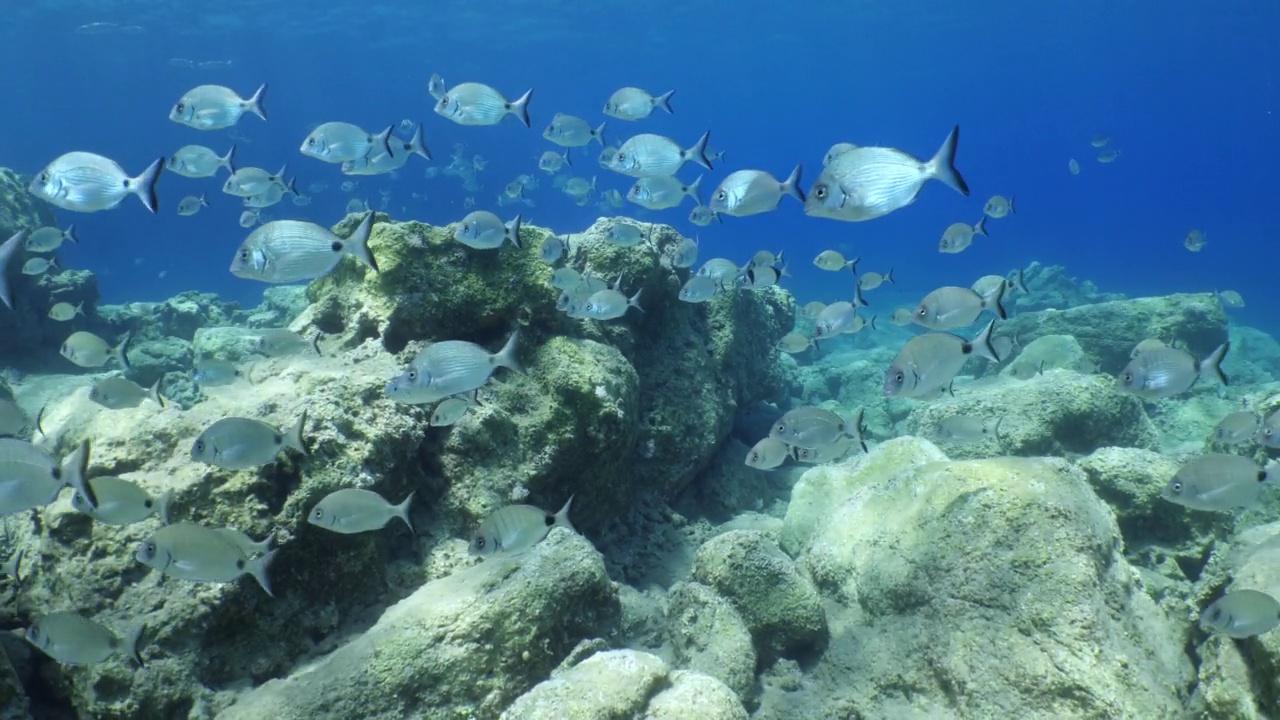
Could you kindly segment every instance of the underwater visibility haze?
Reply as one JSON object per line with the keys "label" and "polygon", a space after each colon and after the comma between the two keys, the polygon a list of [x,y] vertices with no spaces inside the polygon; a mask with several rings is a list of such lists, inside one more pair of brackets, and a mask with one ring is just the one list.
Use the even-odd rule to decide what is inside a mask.
{"label": "underwater visibility haze", "polygon": [[1280,5],[1261,3],[736,3],[36,1],[8,7],[0,33],[7,111],[0,119],[0,626],[0,697],[5,717],[234,718],[1272,718],[1280,716],[1280,496],[1280,324],[1277,320]]}

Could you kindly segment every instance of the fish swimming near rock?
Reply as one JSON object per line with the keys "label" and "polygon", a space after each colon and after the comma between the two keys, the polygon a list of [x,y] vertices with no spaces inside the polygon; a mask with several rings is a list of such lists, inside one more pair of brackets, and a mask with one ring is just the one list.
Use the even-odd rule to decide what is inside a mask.
{"label": "fish swimming near rock", "polygon": [[368,245],[375,214],[370,211],[347,239],[340,238],[322,226],[310,222],[283,220],[269,222],[255,229],[241,244],[230,266],[230,272],[238,277],[272,283],[287,283],[317,278],[332,271],[345,256],[350,255],[377,273],[378,267]]}
{"label": "fish swimming near rock", "polygon": [[433,343],[424,348],[410,363],[403,373],[387,384],[385,391],[392,400],[406,404],[422,404],[473,391],[485,384],[497,368],[504,367],[519,373],[524,373],[517,360],[519,330],[515,330],[498,353],[491,353],[483,347],[468,341],[451,340]]}
{"label": "fish swimming near rock", "polygon": [[371,133],[359,126],[349,123],[336,121],[323,123],[310,132],[304,140],[299,150],[303,155],[329,163],[336,164],[358,160],[380,154],[391,155],[391,136],[394,126],[389,126],[377,133]]}
{"label": "fish swimming near rock", "polygon": [[138,545],[134,555],[137,561],[171,577],[198,582],[231,583],[246,574],[251,575],[269,596],[273,596],[267,572],[278,551],[268,551],[257,557],[250,558],[236,541],[218,529],[187,522],[182,522],[164,526]]}
{"label": "fish swimming near rock", "polygon": [[562,527],[576,532],[569,518],[573,497],[572,496],[558,512],[552,514],[532,505],[512,505],[501,508],[486,518],[472,535],[469,545],[469,554],[476,556],[515,555],[528,550],[544,539],[554,527]]}
{"label": "fish swimming near rock", "polygon": [[291,428],[283,432],[272,425],[256,419],[237,417],[224,418],[214,423],[202,433],[193,444],[190,455],[193,460],[228,469],[240,470],[256,468],[274,461],[283,449],[291,448],[304,455],[309,454],[301,435],[307,418],[305,409]]}
{"label": "fish swimming near rock", "polygon": [[1280,625],[1280,601],[1268,594],[1257,590],[1246,589],[1229,592],[1205,608],[1200,617],[1200,626],[1213,633],[1239,639],[1251,637],[1265,633]]}
{"label": "fish swimming near rock", "polygon": [[103,366],[111,359],[115,359],[123,370],[131,370],[127,355],[132,333],[126,333],[118,345],[113,348],[104,340],[94,334],[84,331],[77,331],[68,336],[60,347],[60,354],[78,366],[86,368],[94,368]]}
{"label": "fish swimming near rock", "polygon": [[1224,385],[1228,385],[1228,379],[1220,365],[1230,347],[1230,342],[1225,342],[1200,362],[1184,350],[1169,347],[1147,350],[1135,356],[1120,374],[1117,381],[1117,388],[1122,392],[1131,393],[1150,400],[1172,397],[1188,391],[1203,374],[1209,373]]}
{"label": "fish swimming near rock", "polygon": [[149,388],[144,388],[124,377],[112,376],[98,381],[91,387],[88,396],[91,401],[107,409],[116,410],[138,407],[145,399],[149,399],[163,409],[166,405],[159,392],[160,378]]}
{"label": "fish swimming near rock", "polygon": [[971,356],[977,356],[998,364],[1000,359],[990,341],[995,322],[994,318],[972,341],[953,334],[932,332],[917,336],[908,341],[886,371],[882,390],[886,396],[921,397],[947,388],[956,375]]}
{"label": "fish swimming near rock", "polygon": [[1000,319],[1005,319],[1007,315],[1002,305],[1003,285],[989,298],[985,298],[970,288],[951,286],[939,288],[927,294],[916,307],[913,314],[913,322],[926,328],[937,331],[943,331],[967,326],[975,322],[984,311],[990,311]]}
{"label": "fish swimming near rock", "polygon": [[91,507],[97,508],[99,503],[97,495],[88,484],[85,477],[89,458],[89,442],[84,441],[60,463],[44,450],[28,442],[14,438],[0,438],[0,516],[21,512],[51,503],[63,487],[69,487],[83,495]]}
{"label": "fish swimming near rock", "polygon": [[113,160],[93,153],[77,151],[61,155],[36,174],[28,189],[34,195],[59,208],[79,212],[96,212],[115,208],[129,195],[135,195],[153,215],[158,212],[157,183],[164,165],[164,158],[157,159],[137,177],[131,177]]}
{"label": "fish swimming near rock", "polygon": [[144,663],[137,648],[143,626],[139,625],[122,638],[104,626],[77,613],[68,611],[43,614],[36,618],[24,633],[24,638],[42,652],[60,663],[68,665],[87,665],[100,663],[117,654],[131,659],[142,667]]}
{"label": "fish swimming near rock", "polygon": [[310,524],[342,534],[353,534],[381,529],[394,518],[401,519],[412,534],[414,529],[408,512],[415,494],[411,493],[399,505],[393,505],[377,492],[359,488],[344,488],[331,493],[318,502],[306,518]]}
{"label": "fish swimming near rock", "polygon": [[1262,468],[1250,458],[1220,453],[1213,453],[1194,458],[1183,465],[1167,483],[1161,494],[1162,499],[1193,509],[1211,511],[1229,511],[1254,504],[1263,486],[1280,485],[1280,464],[1273,462]]}
{"label": "fish swimming near rock", "polygon": [[769,470],[781,466],[790,455],[790,447],[783,441],[773,437],[766,437],[757,442],[748,452],[744,463],[749,467],[762,470]]}
{"label": "fish swimming near rock", "polygon": [[173,497],[168,491],[155,499],[144,489],[132,481],[112,476],[99,476],[88,479],[87,483],[99,501],[97,507],[91,506],[83,495],[77,492],[72,495],[71,504],[75,510],[105,524],[122,526],[139,522],[154,515],[167,522],[168,507]]}

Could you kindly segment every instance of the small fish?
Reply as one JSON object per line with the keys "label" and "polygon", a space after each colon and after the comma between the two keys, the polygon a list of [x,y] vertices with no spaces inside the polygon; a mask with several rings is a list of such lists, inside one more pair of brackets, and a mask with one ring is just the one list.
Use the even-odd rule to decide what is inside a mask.
{"label": "small fish", "polygon": [[856,423],[847,425],[843,418],[830,410],[814,407],[802,407],[787,412],[774,423],[770,432],[771,437],[792,446],[812,449],[832,444],[846,435],[853,436]]}
{"label": "small fish", "polygon": [[611,163],[618,152],[618,148],[607,144],[600,152],[598,156],[598,164],[605,169],[609,169]]}
{"label": "small fish", "polygon": [[714,168],[704,154],[709,137],[709,130],[691,148],[683,149],[674,141],[667,137],[653,134],[640,134],[632,137],[623,144],[610,162],[609,169],[628,176],[639,178],[644,177],[676,174],[686,162],[694,162],[708,169]]}
{"label": "small fish", "polygon": [[531,127],[528,111],[528,105],[533,93],[531,88],[515,101],[508,101],[498,90],[480,83],[468,82],[457,85],[439,97],[434,107],[436,113],[460,125],[477,126],[496,125],[508,115],[514,116],[527,127]]}
{"label": "small fish", "polygon": [[572,165],[569,155],[568,149],[566,149],[563,154],[552,151],[546,151],[540,156],[538,165],[541,170],[553,174],[560,171],[563,167]]}
{"label": "small fish", "polygon": [[56,262],[56,258],[49,259],[36,257],[28,259],[21,269],[21,271],[24,275],[33,276],[40,275],[52,269],[61,269]]}
{"label": "small fish", "polygon": [[508,223],[504,223],[498,216],[488,211],[474,211],[466,216],[454,229],[453,238],[463,244],[476,249],[493,249],[501,247],[505,242],[509,242],[517,247],[521,247],[519,233],[521,228],[522,218],[518,215]]}
{"label": "small fish", "polygon": [[882,390],[886,396],[919,397],[949,386],[956,375],[970,357],[977,356],[996,363],[1001,361],[991,344],[990,339],[995,322],[994,318],[980,333],[971,340],[947,333],[932,332],[914,337],[907,342],[886,371]]}
{"label": "small fish", "polygon": [[432,427],[445,427],[454,425],[467,413],[474,403],[473,399],[455,396],[442,400],[433,410],[428,424]]}
{"label": "small fish", "polygon": [[968,248],[976,235],[989,236],[985,228],[986,215],[972,226],[961,222],[953,223],[946,228],[938,244],[939,252],[947,254],[957,254]]}
{"label": "small fish", "polygon": [[239,222],[240,227],[247,229],[252,227],[259,222],[260,218],[259,212],[256,210],[246,210],[241,213],[238,223]]}
{"label": "small fish", "polygon": [[565,255],[566,251],[565,243],[559,238],[555,236],[549,236],[539,247],[539,257],[545,262],[552,265]]}
{"label": "small fish", "polygon": [[723,290],[723,285],[721,281],[713,277],[695,275],[685,282],[678,294],[678,299],[685,302],[696,303],[706,302],[710,300],[717,294]]}
{"label": "small fish", "polygon": [[469,546],[469,554],[474,556],[515,555],[530,549],[548,535],[553,527],[561,527],[576,532],[569,518],[573,498],[571,497],[556,514],[550,514],[532,505],[510,505],[497,510],[485,520],[473,534]]}
{"label": "small fish", "polygon": [[1094,148],[1101,148],[1105,146],[1110,142],[1111,138],[1109,135],[1101,134],[1091,136],[1090,143]]}
{"label": "small fish", "polygon": [[249,99],[243,99],[231,89],[216,85],[201,85],[186,92],[175,104],[169,114],[169,120],[200,130],[215,130],[234,126],[247,111],[267,122],[267,114],[263,103],[268,86],[264,82]]}
{"label": "small fish", "polygon": [[[646,236],[646,232],[641,230],[638,226],[623,222],[614,222],[610,227],[605,236],[605,240],[611,244],[620,247],[633,247],[643,242]],[[648,229],[651,233],[652,226]]]}
{"label": "small fish", "polygon": [[1191,252],[1200,252],[1206,246],[1207,242],[1204,234],[1199,229],[1193,229],[1189,231],[1184,239],[1184,245],[1187,250]]}
{"label": "small fish", "polygon": [[983,311],[991,311],[1000,319],[1005,319],[1007,315],[1001,303],[1003,298],[1003,285],[989,301],[968,287],[946,286],[928,293],[915,308],[913,321],[920,326],[937,331],[943,331],[967,326],[975,322]]}
{"label": "small fish", "polygon": [[340,171],[349,175],[376,175],[393,173],[406,165],[410,156],[418,155],[429,161],[433,158],[423,139],[423,126],[419,123],[408,141],[394,136],[388,138],[387,146],[388,152],[383,152],[375,146],[368,155],[361,158],[343,161]]}
{"label": "small fish", "polygon": [[153,215],[158,212],[158,201],[155,188],[163,167],[164,158],[157,159],[137,177],[129,177],[116,161],[92,153],[76,151],[59,156],[37,174],[28,189],[34,195],[62,209],[80,212],[94,212],[116,208],[128,195],[135,195]]}
{"label": "small fish", "polygon": [[[1008,374],[1015,379],[1020,380],[1028,380],[1039,374],[1043,374],[1044,364],[1044,360],[1037,364],[1028,361],[1026,362],[1017,362],[1009,367]],[[997,350],[997,356],[1000,356]]]}
{"label": "small fish", "polygon": [[699,176],[693,183],[687,185],[673,176],[665,175],[639,178],[627,192],[627,200],[650,210],[660,210],[678,207],[686,196],[692,198],[697,206],[702,204],[697,192],[703,176]]}
{"label": "small fish", "polygon": [[702,227],[708,226],[712,221],[723,222],[717,213],[709,207],[704,205],[699,204],[692,209],[688,218],[691,223],[697,226]]}
{"label": "small fish", "polygon": [[784,256],[784,251],[781,250],[776,254],[768,250],[758,250],[752,257],[744,267],[743,270],[754,268],[777,267],[784,267],[786,263]]}
{"label": "small fish", "polygon": [[590,296],[582,308],[582,315],[588,318],[603,321],[623,317],[629,309],[634,308],[644,313],[644,311],[639,302],[642,290],[637,290],[634,296],[628,298],[616,288],[616,286],[598,291]]}
{"label": "small fish", "polygon": [[218,529],[184,522],[164,526],[138,545],[135,554],[136,560],[171,577],[198,582],[233,582],[246,573],[251,575],[269,596],[273,596],[267,572],[278,551],[269,551],[257,558],[250,558],[234,539]]}
{"label": "small fish", "polygon": [[1120,150],[1112,149],[1104,150],[1097,155],[1097,162],[1104,164],[1108,164],[1114,162],[1122,154]]}
{"label": "small fish", "polygon": [[310,349],[318,355],[322,354],[318,345],[321,335],[318,333],[309,339],[286,328],[269,328],[259,331],[250,342],[250,347],[253,352],[271,357],[281,357],[298,353]]}
{"label": "small fish", "polygon": [[85,496],[92,508],[99,505],[98,497],[88,485],[85,477],[89,454],[89,443],[84,441],[60,463],[44,450],[28,442],[14,438],[0,438],[0,516],[13,514],[49,504],[55,499],[63,487],[69,487]]}
{"label": "small fish", "polygon": [[914,318],[914,311],[910,308],[897,308],[890,317],[890,321],[896,326],[903,327],[912,323]]}
{"label": "small fish", "polygon": [[122,526],[136,523],[155,515],[166,521],[171,495],[167,492],[159,498],[153,498],[148,492],[132,481],[112,476],[98,476],[87,481],[98,499],[98,507],[91,507],[84,496],[77,492],[72,496],[71,505],[75,510],[105,524]]}
{"label": "small fish", "polygon": [[954,164],[958,138],[958,126],[952,130],[934,156],[929,161],[922,161],[895,148],[859,147],[838,155],[821,173],[807,194],[805,213],[812,216],[854,222],[877,218],[907,206],[914,202],[924,184],[930,180],[938,180],[965,196],[969,195],[967,185]]}
{"label": "small fish", "polygon": [[768,470],[776,468],[782,465],[790,454],[790,448],[786,443],[772,437],[766,437],[755,444],[749,451],[745,459],[745,464],[750,467],[762,470]]}
{"label": "small fish", "polygon": [[394,518],[400,518],[413,534],[414,529],[409,516],[409,510],[414,497],[412,492],[398,505],[393,505],[376,492],[357,488],[345,488],[328,494],[312,509],[307,518],[310,524],[342,534],[353,534],[381,529]]}
{"label": "small fish", "polygon": [[777,346],[781,350],[789,354],[799,354],[813,347],[814,343],[812,339],[796,331],[792,331],[783,336],[779,341]]}
{"label": "small fish", "polygon": [[1240,308],[1246,306],[1242,296],[1239,292],[1232,290],[1225,290],[1216,294],[1223,307],[1228,308]]}
{"label": "small fish", "polygon": [[776,268],[768,266],[751,266],[746,271],[739,274],[734,280],[739,287],[746,289],[758,289],[772,286],[778,284],[783,272]]}
{"label": "small fish", "polygon": [[549,284],[553,287],[560,289],[569,289],[578,285],[582,280],[582,276],[576,269],[569,267],[562,267],[553,272]]}
{"label": "small fish", "polygon": [[209,426],[194,442],[190,453],[192,460],[227,469],[240,470],[256,468],[273,462],[283,449],[291,448],[304,455],[309,454],[303,442],[302,433],[307,415],[305,409],[291,428],[284,433],[272,425],[255,419],[238,417],[223,418]]}
{"label": "small fish", "polygon": [[409,364],[402,374],[390,381],[384,389],[393,401],[406,404],[423,404],[470,392],[484,385],[499,366],[520,373],[524,373],[516,359],[519,330],[515,330],[498,353],[491,353],[482,346],[466,341],[451,340],[433,343],[424,348]]}
{"label": "small fish", "polygon": [[714,258],[705,262],[699,269],[696,274],[697,276],[708,277],[724,283],[730,282],[736,278],[740,270],[733,261],[723,258]]}
{"label": "small fish", "polygon": [[845,437],[831,444],[817,448],[811,448],[791,447],[791,456],[798,462],[808,464],[823,464],[837,461],[848,455],[858,443],[857,439]]}
{"label": "small fish", "polygon": [[182,216],[191,216],[196,214],[201,208],[209,206],[204,193],[200,197],[192,196],[188,196],[182,199],[178,206],[178,214]]}
{"label": "small fish", "polygon": [[673,268],[689,268],[696,262],[699,250],[698,241],[694,239],[682,237],[679,243],[671,250],[670,261]]}
{"label": "small fish", "polygon": [[709,205],[711,209],[717,213],[738,217],[743,217],[775,210],[784,195],[793,197],[803,205],[805,201],[804,193],[799,189],[801,166],[797,165],[785,181],[780,182],[769,173],[759,170],[740,170],[732,173],[722,181],[712,195]]}
{"label": "small fish", "polygon": [[1252,459],[1231,454],[1211,453],[1193,459],[1184,464],[1168,482],[1162,492],[1163,499],[1189,508],[1210,511],[1228,511],[1251,505],[1256,501],[1259,491],[1264,484],[1273,486],[1280,482],[1280,464],[1273,462],[1265,468],[1259,467]]}
{"label": "small fish", "polygon": [[209,359],[196,359],[193,378],[199,387],[220,387],[230,385],[243,376],[241,372],[234,364],[225,361]]}
{"label": "small fish", "polygon": [[[839,301],[828,305],[821,310],[815,319],[813,334],[814,339],[831,338],[843,333],[850,327],[854,320],[858,306],[855,302]],[[856,286],[854,291],[858,292]]]}
{"label": "small fish", "polygon": [[984,212],[985,216],[995,219],[1001,219],[1011,214],[1016,214],[1013,195],[1006,199],[1003,195],[995,195],[988,200],[984,207]]}
{"label": "small fish", "polygon": [[1228,385],[1228,379],[1219,365],[1231,346],[1229,342],[1223,344],[1202,361],[1198,361],[1186,351],[1173,348],[1157,348],[1143,352],[1134,357],[1118,377],[1117,389],[1150,400],[1172,397],[1190,390],[1202,374],[1209,372],[1224,385]]}
{"label": "small fish", "polygon": [[1200,626],[1210,632],[1240,639],[1256,636],[1270,631],[1280,624],[1280,603],[1272,596],[1257,590],[1246,589],[1229,592],[1205,608],[1200,617]]}
{"label": "small fish", "polygon": [[826,307],[825,303],[818,301],[812,301],[802,306],[798,311],[800,316],[807,319],[816,319]]}
{"label": "small fish", "polygon": [[279,185],[283,189],[297,193],[295,189],[285,180],[284,175],[287,169],[287,165],[283,165],[275,175],[261,168],[251,167],[246,167],[238,169],[229,176],[224,183],[222,191],[227,194],[239,197],[246,198],[266,194],[275,186]]}
{"label": "small fish", "polygon": [[1260,422],[1257,414],[1251,411],[1240,411],[1226,415],[1216,426],[1212,436],[1215,441],[1228,445],[1236,445],[1254,439],[1259,432]]}
{"label": "small fish", "polygon": [[643,89],[632,87],[623,87],[613,93],[604,105],[603,112],[606,116],[627,121],[635,121],[647,118],[655,108],[661,108],[669,114],[674,114],[669,102],[675,91],[671,90],[659,96],[655,97]]}
{"label": "small fish", "polygon": [[844,256],[839,252],[835,250],[825,250],[818,254],[814,259],[813,264],[820,269],[834,272],[841,271],[847,268],[851,272],[856,273],[856,266],[860,258],[856,257],[850,260],[846,260]]}
{"label": "small fish", "polygon": [[339,164],[348,161],[354,161],[378,154],[391,154],[391,136],[394,126],[388,126],[380,133],[371,133],[356,125],[344,122],[327,122],[318,126],[307,135],[299,149],[302,154],[328,163]]}
{"label": "small fish", "polygon": [[858,278],[858,285],[861,290],[866,291],[874,290],[885,283],[893,284],[893,271],[891,268],[886,274],[882,275],[875,272],[867,272]]}
{"label": "small fish", "polygon": [[824,156],[823,167],[828,167],[835,158],[851,150],[857,149],[858,145],[846,142],[841,142],[832,145]]}
{"label": "small fish", "polygon": [[1004,417],[997,419],[994,423],[975,417],[963,415],[955,415],[940,420],[935,427],[935,436],[942,440],[955,443],[973,443],[989,438],[993,438],[998,442],[1002,441],[998,430]]}
{"label": "small fish", "polygon": [[139,626],[123,638],[119,637],[107,628],[74,612],[52,612],[39,616],[26,630],[24,636],[27,641],[57,662],[68,665],[87,665],[105,662],[113,655],[118,654],[133,660],[140,666],[144,664],[136,648],[143,628]]}
{"label": "small fish", "polygon": [[543,132],[544,138],[556,144],[566,148],[587,146],[593,140],[599,143],[602,147],[606,145],[604,134],[606,123],[604,122],[594,129],[583,119],[558,112]]}
{"label": "small fish", "polygon": [[130,334],[126,334],[119,344],[114,348],[94,334],[83,331],[78,331],[71,334],[60,347],[60,354],[78,366],[88,368],[101,367],[114,357],[123,370],[131,369],[127,359],[127,352]]}
{"label": "small fish", "polygon": [[438,101],[447,91],[447,85],[441,76],[433,73],[428,82],[428,93]]}
{"label": "small fish", "polygon": [[271,283],[287,283],[317,278],[330,272],[340,263],[344,256],[350,255],[376,272],[379,268],[367,245],[373,227],[374,213],[370,211],[347,239],[338,237],[322,226],[309,222],[290,220],[272,221],[257,228],[242,242],[230,266],[230,272],[237,277]]}
{"label": "small fish", "polygon": [[979,295],[985,303],[992,303],[998,294],[1002,297],[1017,287],[1021,287],[1025,291],[1021,278],[1020,270],[1015,281],[1011,281],[1000,275],[986,275],[981,277],[970,286],[971,290]]}
{"label": "small fish", "polygon": [[190,178],[202,178],[215,176],[220,168],[225,168],[231,173],[236,172],[233,164],[236,147],[234,143],[224,156],[218,156],[215,151],[205,146],[197,145],[188,145],[184,146],[170,156],[166,163],[166,168],[179,175]]}
{"label": "small fish", "polygon": [[1073,158],[1070,158],[1068,164],[1068,169],[1070,174],[1074,176],[1078,175],[1080,172],[1080,166],[1077,160]]}
{"label": "small fish", "polygon": [[98,381],[91,387],[88,396],[91,401],[107,409],[115,410],[139,407],[144,399],[149,399],[162,408],[167,407],[159,392],[160,378],[148,390],[123,377],[113,376]]}
{"label": "small fish", "polygon": [[66,241],[78,244],[79,240],[74,232],[76,226],[72,224],[64,231],[54,227],[42,227],[30,233],[23,242],[23,246],[28,252],[39,253],[47,253],[58,249]]}

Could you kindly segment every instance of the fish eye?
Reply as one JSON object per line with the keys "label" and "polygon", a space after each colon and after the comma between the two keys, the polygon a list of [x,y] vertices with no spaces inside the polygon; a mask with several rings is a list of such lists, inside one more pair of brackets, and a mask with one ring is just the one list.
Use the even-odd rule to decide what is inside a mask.
{"label": "fish eye", "polygon": [[442,105],[448,104],[450,100],[449,96],[447,94],[440,96],[439,103]]}
{"label": "fish eye", "polygon": [[197,453],[203,453],[205,449],[205,442],[202,440],[197,440],[195,444],[195,449]]}
{"label": "fish eye", "polygon": [[750,462],[758,462],[760,458],[758,452],[753,451],[750,456]]}
{"label": "fish eye", "polygon": [[1134,377],[1132,372],[1125,372],[1123,375],[1124,382],[1128,383],[1132,382]]}
{"label": "fish eye", "polygon": [[142,544],[141,549],[142,554],[148,557],[154,556],[156,552],[156,547],[154,542],[147,541]]}
{"label": "fish eye", "polygon": [[484,549],[486,546],[486,540],[483,535],[479,535],[474,538],[474,544],[477,549]]}
{"label": "fish eye", "polygon": [[1170,488],[1172,492],[1177,493],[1182,493],[1183,485],[1180,481],[1176,481],[1171,484]]}
{"label": "fish eye", "polygon": [[316,507],[312,513],[312,517],[317,520],[321,520],[324,516],[324,512],[322,508]]}
{"label": "fish eye", "polygon": [[815,197],[821,200],[827,198],[827,190],[825,186],[819,186],[814,192]]}
{"label": "fish eye", "polygon": [[243,248],[240,253],[240,259],[245,262],[249,261],[250,254],[247,248]]}
{"label": "fish eye", "polygon": [[723,190],[721,190],[716,193],[716,199],[723,201],[727,198],[727,193]]}
{"label": "fish eye", "polygon": [[177,111],[181,113],[185,111],[185,103],[183,102],[179,102],[176,107]]}
{"label": "fish eye", "polygon": [[310,137],[307,141],[308,146],[312,146],[313,147],[315,146],[317,141],[314,137]]}
{"label": "fish eye", "polygon": [[408,371],[407,376],[411,382],[416,380],[418,375],[417,371],[412,369]]}
{"label": "fish eye", "polygon": [[619,152],[614,159],[618,162],[623,162],[626,158],[625,153]]}
{"label": "fish eye", "polygon": [[905,381],[905,376],[903,372],[899,371],[895,376],[895,381],[900,384]]}
{"label": "fish eye", "polygon": [[780,434],[784,434],[787,428],[785,423],[779,423],[774,430]]}
{"label": "fish eye", "polygon": [[922,307],[917,310],[916,314],[921,317],[925,317],[927,314],[927,310],[923,307]]}

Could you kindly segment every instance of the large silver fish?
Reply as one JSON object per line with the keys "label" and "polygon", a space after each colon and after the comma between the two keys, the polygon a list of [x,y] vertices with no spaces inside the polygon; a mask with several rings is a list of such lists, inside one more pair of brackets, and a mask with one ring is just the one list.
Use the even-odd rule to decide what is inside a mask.
{"label": "large silver fish", "polygon": [[676,90],[671,90],[659,96],[653,96],[645,90],[634,87],[623,87],[612,94],[603,107],[603,114],[618,119],[629,121],[634,121],[647,118],[655,108],[661,108],[669,114],[674,114],[669,101]]}
{"label": "large silver fish", "polygon": [[508,223],[504,223],[498,216],[488,211],[474,211],[463,218],[454,231],[454,237],[458,242],[476,249],[493,249],[501,247],[504,243],[509,241],[518,248],[521,247],[519,233],[521,228],[522,218],[518,215]]}
{"label": "large silver fish", "polygon": [[799,187],[801,166],[797,165],[785,181],[780,182],[768,172],[757,170],[740,170],[732,173],[722,181],[712,195],[709,206],[715,212],[731,216],[742,217],[771,211],[776,209],[783,195],[791,196],[804,205],[806,199]]}
{"label": "large silver fish", "polygon": [[1119,391],[1134,394],[1146,399],[1158,399],[1172,397],[1188,391],[1205,372],[1214,375],[1223,385],[1228,385],[1228,379],[1219,365],[1231,346],[1228,341],[1220,346],[1204,360],[1198,361],[1186,351],[1170,347],[1159,347],[1138,353],[1120,374],[1117,383]]}
{"label": "large silver fish", "polygon": [[191,452],[191,459],[223,468],[240,470],[256,468],[274,461],[284,448],[292,448],[304,455],[308,454],[302,435],[306,419],[305,409],[291,428],[283,432],[272,425],[255,419],[238,417],[228,417],[215,422],[201,434],[193,444]]}
{"label": "large silver fish", "polygon": [[349,237],[343,240],[325,228],[313,223],[289,220],[272,221],[255,229],[240,246],[230,266],[230,272],[239,277],[271,283],[286,283],[317,278],[333,270],[345,255],[350,255],[377,272],[377,263],[367,246],[375,214],[370,211]]}
{"label": "large silver fish", "polygon": [[969,288],[950,286],[939,288],[927,294],[916,307],[913,313],[913,322],[926,328],[937,331],[943,331],[967,326],[975,322],[982,312],[989,310],[1001,319],[1006,319],[1006,314],[1002,304],[1004,284],[1002,284],[993,296],[988,299]]}
{"label": "large silver fish", "polygon": [[132,659],[140,666],[144,664],[137,650],[137,645],[142,629],[140,624],[122,639],[107,628],[74,612],[67,611],[44,614],[33,621],[24,634],[26,640],[59,663],[70,665],[86,665],[104,662],[116,653]]}
{"label": "large silver fish", "polygon": [[649,210],[661,210],[679,206],[686,196],[693,198],[696,204],[702,205],[697,193],[702,177],[701,175],[692,183],[687,185],[673,176],[664,175],[639,178],[628,192],[626,199]]}
{"label": "large silver fish", "polygon": [[708,169],[714,169],[705,153],[709,136],[709,130],[691,148],[682,149],[679,144],[667,137],[654,134],[639,134],[629,139],[618,149],[610,163],[609,169],[636,178],[661,175],[675,175],[686,162],[694,162]]}
{"label": "large silver fish", "polygon": [[201,85],[187,92],[175,103],[169,115],[169,120],[200,130],[215,130],[234,126],[247,111],[266,121],[267,115],[263,103],[268,85],[263,83],[248,100],[243,99],[231,89],[215,85]]}
{"label": "large silver fish", "polygon": [[473,534],[469,547],[470,555],[486,556],[518,554],[531,548],[547,536],[553,527],[562,527],[575,531],[569,517],[573,498],[571,497],[557,513],[552,514],[530,505],[513,505],[501,508],[488,517]]}
{"label": "large silver fish", "polygon": [[174,153],[167,161],[166,168],[174,173],[190,178],[201,178],[214,176],[221,167],[232,173],[236,172],[233,163],[236,147],[234,143],[224,157],[220,157],[210,148],[199,145],[190,145],[184,146]]}
{"label": "large silver fish", "polygon": [[1200,623],[1203,628],[1211,632],[1235,638],[1247,638],[1270,631],[1280,624],[1280,603],[1272,596],[1257,590],[1245,589],[1231,591],[1209,605],[1201,614]]}
{"label": "large silver fish", "polygon": [[813,184],[807,196],[805,211],[808,215],[853,222],[873,219],[902,208],[914,202],[924,184],[930,180],[939,180],[964,195],[969,195],[968,186],[954,164],[958,135],[958,126],[953,129],[935,155],[929,161],[922,161],[898,149],[879,147],[856,147],[835,156]]}
{"label": "large silver fish", "polygon": [[395,126],[389,126],[379,133],[370,133],[356,125],[343,122],[326,122],[314,129],[304,140],[300,148],[302,154],[325,162],[337,164],[361,159],[373,154],[391,153],[390,144],[391,132]]}
{"label": "large silver fish", "polygon": [[478,126],[496,125],[508,115],[513,115],[527,127],[531,127],[528,111],[528,105],[533,92],[532,88],[515,101],[508,101],[498,90],[480,83],[468,82],[457,85],[439,97],[433,109],[436,113],[461,125]]}
{"label": "large silver fish", "polygon": [[199,582],[233,582],[243,575],[250,574],[268,595],[272,595],[267,571],[278,551],[267,551],[260,556],[251,558],[236,540],[220,529],[206,527],[192,523],[183,522],[164,526],[137,547],[135,557],[138,561],[171,577]]}
{"label": "large silver fish", "polygon": [[129,195],[135,195],[151,213],[158,213],[158,201],[155,188],[164,165],[164,158],[157,159],[137,177],[131,177],[113,160],[93,153],[74,151],[58,157],[39,172],[29,186],[29,191],[34,195],[62,209],[80,212],[95,212],[115,208]]}
{"label": "large silver fish", "polygon": [[543,132],[543,137],[556,144],[566,148],[587,146],[592,140],[599,142],[602,146],[606,146],[604,131],[607,123],[603,122],[594,129],[584,120],[575,116],[557,113]]}
{"label": "large silver fish", "polygon": [[1250,458],[1222,453],[1213,453],[1194,458],[1183,465],[1168,482],[1161,494],[1165,500],[1194,509],[1210,511],[1229,511],[1254,504],[1263,484],[1274,486],[1280,482],[1280,465],[1273,463],[1264,468],[1260,467]]}
{"label": "large silver fish", "polygon": [[451,396],[468,393],[484,385],[499,366],[523,373],[516,357],[519,330],[512,333],[500,352],[491,353],[483,347],[471,342],[453,340],[434,343],[423,349],[409,364],[405,371],[386,385],[386,392],[394,401],[406,404],[420,404],[432,402]]}
{"label": "large silver fish", "polygon": [[1000,359],[991,343],[991,333],[994,328],[994,319],[972,340],[951,334],[932,332],[917,336],[907,342],[886,372],[882,392],[887,396],[912,397],[925,397],[949,387],[951,382],[970,357],[977,356],[999,363]]}
{"label": "large silver fish", "polygon": [[342,534],[352,534],[381,529],[394,518],[401,519],[412,533],[413,528],[409,515],[409,510],[414,497],[414,492],[398,505],[393,505],[379,494],[373,491],[357,488],[346,488],[332,492],[317,503],[308,516],[308,523]]}

